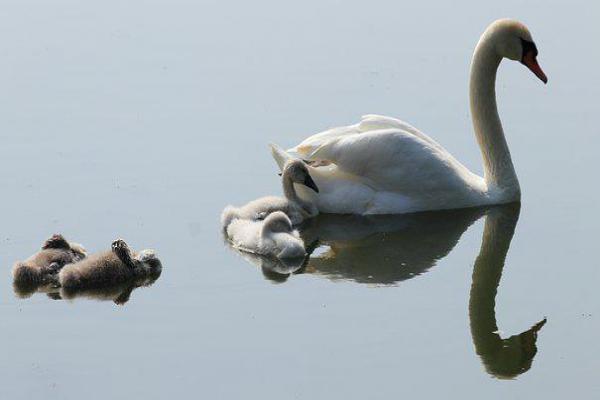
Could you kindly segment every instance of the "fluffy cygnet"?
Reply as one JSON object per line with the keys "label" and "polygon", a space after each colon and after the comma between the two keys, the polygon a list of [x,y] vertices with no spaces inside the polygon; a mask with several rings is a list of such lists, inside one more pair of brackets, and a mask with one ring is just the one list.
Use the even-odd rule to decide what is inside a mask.
{"label": "fluffy cygnet", "polygon": [[235,219],[259,220],[276,211],[282,211],[288,216],[294,226],[299,224],[306,219],[318,215],[318,209],[314,204],[304,201],[297,194],[293,184],[300,184],[308,187],[318,193],[319,189],[310,175],[307,165],[301,160],[294,159],[287,162],[283,168],[282,177],[283,192],[285,197],[269,196],[254,200],[241,207],[237,208],[232,206],[227,206],[222,214],[221,221],[224,230]]}
{"label": "fluffy cygnet", "polygon": [[227,226],[226,233],[233,246],[242,250],[258,254],[277,257],[281,259],[302,257],[306,254],[304,244],[297,231],[293,229],[292,224],[289,217],[281,211],[275,211],[267,216],[264,220],[235,219]]}
{"label": "fluffy cygnet", "polygon": [[81,260],[85,258],[87,254],[85,249],[82,245],[67,241],[61,234],[55,234],[45,241],[40,251],[30,257],[24,261],[15,263],[12,271],[15,291],[19,296],[26,297],[36,291],[38,287],[49,282],[52,276],[67,264],[73,263]]}
{"label": "fluffy cygnet", "polygon": [[113,242],[111,250],[95,254],[79,262],[69,265],[62,269],[58,275],[58,281],[61,287],[61,294],[68,299],[78,292],[130,283],[160,275],[162,268],[161,262],[152,250],[144,250],[138,253],[133,252],[123,240],[119,239]]}

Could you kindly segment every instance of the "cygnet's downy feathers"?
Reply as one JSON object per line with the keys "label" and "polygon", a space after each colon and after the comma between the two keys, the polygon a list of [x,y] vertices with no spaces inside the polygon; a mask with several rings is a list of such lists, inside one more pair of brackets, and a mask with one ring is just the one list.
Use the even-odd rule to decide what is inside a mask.
{"label": "cygnet's downy feathers", "polygon": [[303,185],[318,193],[319,189],[313,180],[309,172],[309,167],[301,160],[289,160],[285,165],[282,174],[282,184],[285,197],[269,196],[264,197],[254,200],[239,208],[228,206],[224,209],[221,218],[222,227],[225,231],[228,225],[235,219],[259,220],[264,218],[275,211],[282,211],[289,217],[293,225],[297,225],[306,219],[316,216],[318,212],[317,208],[311,203],[303,200],[299,198],[293,184]]}
{"label": "cygnet's downy feathers", "polygon": [[111,250],[95,254],[79,262],[67,266],[61,270],[58,276],[58,281],[62,288],[61,293],[65,298],[73,297],[77,292],[84,291],[147,280],[160,275],[163,265],[152,250],[144,250],[138,253],[133,252],[121,238],[113,242]]}
{"label": "cygnet's downy feathers", "polygon": [[234,219],[226,229],[226,233],[233,246],[239,249],[258,254],[276,257],[282,259],[289,258],[302,257],[306,254],[304,244],[297,231],[293,229],[292,224],[287,215],[280,211],[269,214],[264,220]]}
{"label": "cygnet's downy feathers", "polygon": [[53,276],[66,265],[84,259],[87,255],[85,248],[80,244],[69,242],[60,234],[55,234],[44,242],[40,251],[36,253],[24,261],[15,263],[12,270],[14,288],[18,296],[26,297],[34,292],[38,287],[51,281]]}

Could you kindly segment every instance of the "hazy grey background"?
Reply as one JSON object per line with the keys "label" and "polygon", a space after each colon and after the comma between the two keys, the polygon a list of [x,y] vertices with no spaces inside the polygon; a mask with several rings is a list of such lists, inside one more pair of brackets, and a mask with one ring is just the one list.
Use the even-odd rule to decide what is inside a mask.
{"label": "hazy grey background", "polygon": [[[170,397],[350,399],[403,397],[592,398],[600,391],[598,222],[598,129],[600,6],[590,1],[399,2],[395,1],[237,1],[96,1],[3,1],[0,8],[0,159],[3,193],[0,259],[4,268],[1,291],[0,397],[16,399],[136,398],[159,399]],[[260,271],[223,246],[217,227],[222,207],[279,191],[278,177],[266,146],[271,141],[290,147],[305,136],[331,126],[352,123],[367,112],[401,117],[434,137],[474,171],[481,171],[480,157],[472,132],[468,110],[467,85],[470,56],[480,34],[493,19],[508,16],[523,20],[532,30],[549,83],[546,87],[518,63],[503,63],[498,78],[499,107],[523,190],[523,205],[496,301],[496,313],[504,338],[523,331],[545,316],[549,319],[538,339],[538,353],[530,370],[513,381],[500,381],[487,375],[474,349],[469,329],[468,302],[473,264],[480,248],[483,218],[466,231],[458,245],[428,273],[389,287],[330,280],[315,274],[295,275],[279,286],[264,278]],[[24,301],[14,298],[9,270],[14,261],[28,257],[52,232],[61,232],[93,251],[108,247],[113,238],[124,237],[135,248],[155,247],[164,262],[164,274],[153,287],[135,291],[125,307],[94,301],[61,302],[38,295]]]}

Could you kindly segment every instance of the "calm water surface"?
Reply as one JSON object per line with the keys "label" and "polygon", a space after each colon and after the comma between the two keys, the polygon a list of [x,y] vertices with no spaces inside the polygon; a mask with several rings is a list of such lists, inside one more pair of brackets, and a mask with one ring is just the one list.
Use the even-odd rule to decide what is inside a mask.
{"label": "calm water surface", "polygon": [[[597,155],[600,138],[596,122],[600,94],[599,7],[592,2],[518,1],[431,3],[316,1],[300,2],[143,2],[5,1],[0,16],[0,140],[3,197],[0,259],[4,269],[0,298],[2,321],[0,397],[15,399],[187,398],[348,399],[412,396],[416,398],[593,398],[600,393],[599,296]],[[218,219],[222,207],[280,191],[275,166],[266,147],[270,141],[289,147],[308,134],[332,126],[351,123],[367,112],[402,117],[437,139],[469,167],[480,173],[480,156],[471,130],[467,93],[468,69],[472,49],[489,21],[506,16],[522,19],[531,29],[550,83],[545,87],[518,63],[504,63],[499,74],[498,104],[524,194],[521,206],[377,218],[323,216],[309,223],[303,233],[315,252],[305,265],[283,265],[237,253],[222,243]],[[155,285],[134,290],[125,305],[114,304],[119,292],[66,301],[42,292],[24,299],[14,294],[9,270],[14,262],[32,254],[55,231],[84,244],[91,252],[107,248],[115,237],[123,237],[136,249],[155,247],[165,268]]]}

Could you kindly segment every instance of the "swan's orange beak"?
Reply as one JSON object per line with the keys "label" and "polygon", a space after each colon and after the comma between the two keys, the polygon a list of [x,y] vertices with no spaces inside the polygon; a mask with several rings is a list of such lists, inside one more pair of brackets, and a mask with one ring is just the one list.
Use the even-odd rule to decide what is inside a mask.
{"label": "swan's orange beak", "polygon": [[523,57],[521,62],[539,78],[545,85],[548,81],[548,79],[543,71],[537,61],[535,53],[532,51],[528,51]]}

